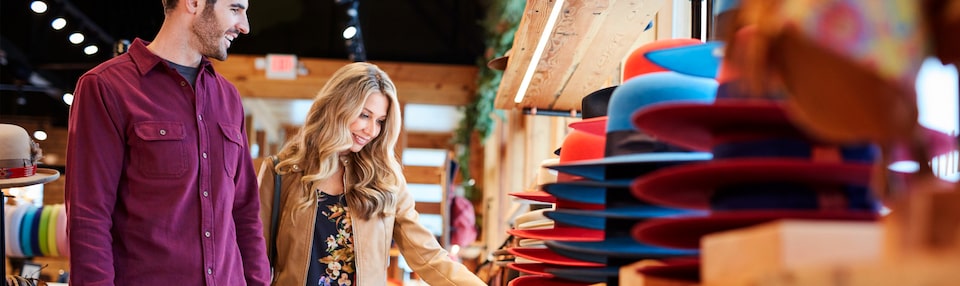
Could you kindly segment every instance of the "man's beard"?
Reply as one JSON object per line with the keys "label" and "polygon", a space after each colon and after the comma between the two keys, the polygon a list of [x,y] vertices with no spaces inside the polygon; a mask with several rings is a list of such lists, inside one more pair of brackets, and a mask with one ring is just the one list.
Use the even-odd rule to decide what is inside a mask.
{"label": "man's beard", "polygon": [[194,22],[191,30],[199,44],[199,52],[204,56],[217,59],[222,61],[227,58],[226,48],[221,48],[221,41],[224,40],[224,32],[218,29],[218,20],[212,5],[207,5],[202,12],[200,18]]}

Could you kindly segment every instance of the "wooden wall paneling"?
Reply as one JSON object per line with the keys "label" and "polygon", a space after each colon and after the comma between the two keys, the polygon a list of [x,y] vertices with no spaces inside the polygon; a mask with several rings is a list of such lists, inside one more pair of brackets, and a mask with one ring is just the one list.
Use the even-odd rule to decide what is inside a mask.
{"label": "wooden wall paneling", "polygon": [[452,149],[452,141],[453,135],[452,133],[432,132],[407,132],[406,141],[406,148],[442,149],[447,150]]}
{"label": "wooden wall paneling", "polygon": [[[374,62],[389,75],[398,88],[399,100],[409,103],[452,105],[467,105],[475,95],[477,70],[477,66],[388,62]],[[344,60],[300,58],[297,60],[307,69],[308,74],[299,76],[293,80],[281,80],[267,79],[264,70],[256,69],[256,61],[263,56],[249,55],[231,55],[229,61],[215,61],[214,66],[221,74],[235,85],[243,97],[286,99],[312,99],[337,69],[351,62]]]}
{"label": "wooden wall paneling", "polygon": [[443,174],[442,173],[442,168],[431,166],[404,166],[403,172],[407,182],[411,184],[437,184],[441,183]]}
{"label": "wooden wall paneling", "polygon": [[565,86],[561,86],[560,96],[550,109],[561,110],[579,109],[581,99],[588,94],[603,87],[603,83],[615,78],[614,82],[618,82],[619,75],[618,70],[623,57],[629,53],[630,49],[643,32],[644,27],[652,20],[655,14],[664,4],[665,0],[617,0],[606,11],[610,14],[604,18],[600,28],[604,30],[591,40],[583,42],[584,47],[578,50],[589,56],[589,60],[579,61],[576,69],[570,77]]}

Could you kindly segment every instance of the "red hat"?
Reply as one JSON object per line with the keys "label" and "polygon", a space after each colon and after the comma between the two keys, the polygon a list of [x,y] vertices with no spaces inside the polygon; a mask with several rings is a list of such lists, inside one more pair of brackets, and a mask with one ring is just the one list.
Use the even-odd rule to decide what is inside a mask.
{"label": "red hat", "polygon": [[715,212],[708,216],[700,217],[687,217],[654,219],[639,223],[634,226],[631,233],[633,238],[641,242],[659,246],[686,249],[699,249],[701,238],[707,234],[741,228],[783,219],[823,220],[860,221],[872,221],[877,220],[879,216],[876,212],[850,211],[836,211],[832,212],[822,211],[771,210],[764,211],[739,211]]}

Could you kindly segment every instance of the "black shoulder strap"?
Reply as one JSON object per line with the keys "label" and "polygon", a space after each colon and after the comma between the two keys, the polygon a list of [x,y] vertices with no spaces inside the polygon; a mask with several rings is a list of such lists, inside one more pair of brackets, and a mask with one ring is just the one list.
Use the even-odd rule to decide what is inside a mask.
{"label": "black shoulder strap", "polygon": [[[278,223],[280,204],[281,179],[282,179],[281,175],[274,169],[274,191],[272,212],[271,219],[271,235],[268,253],[268,257],[270,262],[270,266],[274,267],[276,263],[277,250],[276,241],[278,230]],[[278,156],[271,156],[273,163],[273,167],[276,168],[279,161]]]}

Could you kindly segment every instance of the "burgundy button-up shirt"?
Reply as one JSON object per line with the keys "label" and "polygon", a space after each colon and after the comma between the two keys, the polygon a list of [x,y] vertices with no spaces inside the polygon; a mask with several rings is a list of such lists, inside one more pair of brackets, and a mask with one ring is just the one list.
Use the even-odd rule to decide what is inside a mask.
{"label": "burgundy button-up shirt", "polygon": [[216,72],[207,58],[202,60],[195,88],[163,60],[148,50],[144,41],[136,39],[126,53],[103,63],[83,75],[78,82],[70,115],[66,172],[66,200],[70,251],[71,285],[268,285],[270,276],[259,214],[259,198],[256,179],[246,141],[243,110],[237,89]]}

